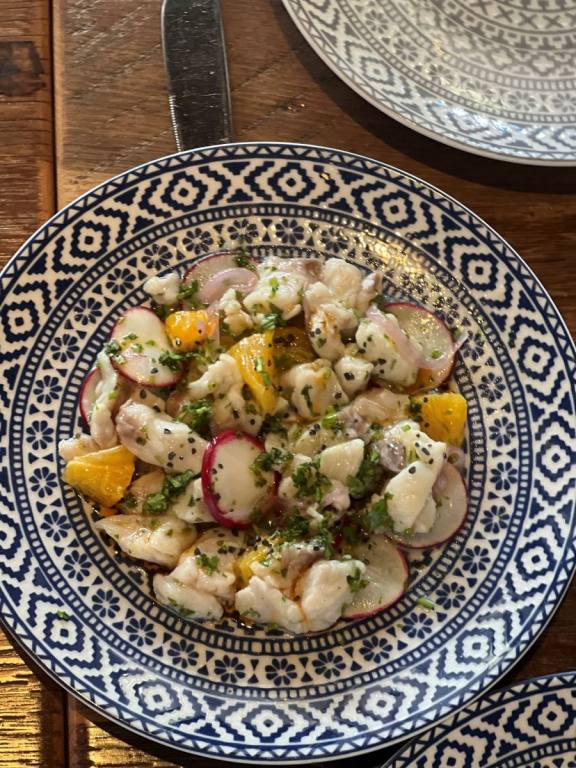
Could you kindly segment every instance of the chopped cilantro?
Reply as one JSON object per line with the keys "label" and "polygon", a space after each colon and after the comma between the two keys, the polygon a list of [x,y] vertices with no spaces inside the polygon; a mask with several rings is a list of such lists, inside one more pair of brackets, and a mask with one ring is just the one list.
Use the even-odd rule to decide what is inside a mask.
{"label": "chopped cilantro", "polygon": [[173,501],[183,493],[194,476],[192,470],[188,470],[182,473],[166,476],[163,484],[162,491],[146,495],[143,505],[143,510],[144,514],[153,515],[160,515],[165,513]]}
{"label": "chopped cilantro", "polygon": [[306,384],[301,390],[302,395],[311,414],[315,412],[314,411],[310,395],[311,388],[312,388],[310,384]]}
{"label": "chopped cilantro", "polygon": [[347,575],[347,582],[350,588],[351,593],[355,594],[368,585],[368,580],[363,577],[362,573],[359,568],[356,568],[354,574]]}
{"label": "chopped cilantro", "polygon": [[424,597],[419,597],[417,601],[417,604],[428,610],[435,610],[435,606],[433,602],[428,598]]}
{"label": "chopped cilantro", "polygon": [[157,493],[147,494],[143,504],[143,513],[150,515],[159,515],[163,514],[167,511],[169,504],[169,499],[165,496],[163,492],[155,492]]}
{"label": "chopped cilantro", "polygon": [[262,357],[257,357],[255,360],[254,367],[255,371],[261,375],[263,383],[267,387],[271,387],[271,382],[270,377],[267,371],[266,372],[264,361]]}
{"label": "chopped cilantro", "polygon": [[159,357],[159,362],[166,367],[173,371],[179,371],[183,362],[189,358],[189,353],[181,353],[169,351],[165,351]]}
{"label": "chopped cilantro", "polygon": [[55,612],[56,617],[60,619],[68,621],[72,618],[66,611],[62,610],[59,610]]}
{"label": "chopped cilantro", "polygon": [[388,501],[393,497],[387,493],[371,506],[365,510],[362,516],[361,521],[363,528],[369,532],[390,531],[393,529],[393,522],[388,511]]}
{"label": "chopped cilantro", "polygon": [[195,611],[191,609],[186,608],[170,597],[168,601],[171,607],[175,610],[184,618],[186,618],[195,615]]}
{"label": "chopped cilantro", "polygon": [[240,254],[234,256],[233,260],[236,266],[239,267],[249,269],[255,271],[255,266],[253,262],[250,258],[247,253],[243,252],[238,253]]}
{"label": "chopped cilantro", "polygon": [[276,470],[281,471],[289,461],[293,458],[293,454],[274,447],[270,452],[263,452],[258,455],[250,467],[255,475],[257,488],[266,486],[266,480],[263,475],[263,472],[268,472]]}
{"label": "chopped cilantro", "polygon": [[271,277],[268,282],[271,289],[270,296],[273,297],[276,295],[280,287],[279,279],[275,277]]}
{"label": "chopped cilantro", "polygon": [[199,566],[203,571],[209,575],[212,575],[218,571],[219,563],[219,558],[215,555],[210,557],[204,553],[200,553],[195,556],[195,559]]}
{"label": "chopped cilantro", "polygon": [[105,351],[108,356],[114,358],[121,354],[122,350],[121,346],[117,340],[112,340],[105,345]]}
{"label": "chopped cilantro", "polygon": [[318,502],[321,501],[325,493],[331,488],[331,484],[330,480],[319,472],[317,462],[312,461],[301,464],[293,471],[291,476],[297,491],[297,498],[311,498]]}
{"label": "chopped cilantro", "polygon": [[301,540],[306,537],[309,531],[309,525],[308,520],[298,513],[293,513],[285,522],[285,524],[281,531],[283,538],[287,541],[296,541]]}
{"label": "chopped cilantro", "polygon": [[167,305],[158,304],[154,302],[152,304],[152,309],[159,319],[165,321],[168,316],[174,311],[174,307]]}
{"label": "chopped cilantro", "polygon": [[242,614],[243,617],[248,618],[259,619],[261,615],[258,611],[252,608],[250,608],[245,611]]}
{"label": "chopped cilantro", "polygon": [[422,407],[422,403],[412,400],[410,402],[409,409],[410,415],[419,420],[421,415]]}
{"label": "chopped cilantro", "polygon": [[192,430],[206,437],[209,437],[210,424],[210,420],[212,412],[212,406],[208,398],[204,398],[194,402],[184,404],[178,413],[177,420],[183,422]]}
{"label": "chopped cilantro", "polygon": [[435,360],[440,358],[442,354],[439,350],[433,350],[431,354],[431,359]]}
{"label": "chopped cilantro", "polygon": [[342,422],[338,418],[338,410],[334,406],[330,406],[326,412],[325,416],[321,420],[321,426],[325,429],[331,430],[336,433],[343,431],[344,428]]}
{"label": "chopped cilantro", "polygon": [[193,306],[193,308],[197,308],[202,305],[198,298],[199,284],[198,280],[193,280],[188,284],[182,285],[178,293],[178,301],[187,303]]}
{"label": "chopped cilantro", "polygon": [[137,501],[134,495],[130,493],[128,493],[124,498],[122,502],[124,506],[128,509],[132,509],[136,507]]}
{"label": "chopped cilantro", "polygon": [[383,478],[384,472],[380,462],[380,455],[377,449],[371,448],[362,461],[359,469],[357,475],[348,477],[347,483],[350,495],[353,499],[360,499],[376,491]]}
{"label": "chopped cilantro", "polygon": [[286,437],[288,433],[281,416],[276,415],[267,415],[264,420],[261,430],[261,435],[276,434]]}
{"label": "chopped cilantro", "polygon": [[274,311],[268,314],[264,315],[259,325],[259,329],[263,331],[266,330],[272,330],[283,326],[284,324],[281,312]]}

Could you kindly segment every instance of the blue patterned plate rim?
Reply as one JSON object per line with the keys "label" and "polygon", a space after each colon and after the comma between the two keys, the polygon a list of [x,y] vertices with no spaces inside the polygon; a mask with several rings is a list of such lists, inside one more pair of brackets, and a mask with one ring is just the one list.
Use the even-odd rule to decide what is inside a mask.
{"label": "blue patterned plate rim", "polygon": [[[527,679],[492,691],[412,740],[385,763],[381,768],[427,768],[440,767],[447,751],[452,749],[462,755],[462,768],[475,768],[473,749],[466,749],[467,740],[477,740],[477,747],[498,760],[496,746],[502,750],[502,762],[489,763],[493,765],[535,766],[538,759],[550,756],[559,761],[552,764],[557,768],[571,768],[576,751],[576,722],[573,717],[576,710],[576,670],[569,670]],[[538,715],[543,721],[547,708],[554,711],[557,731],[552,731],[549,716],[545,722],[539,722]],[[556,714],[558,710],[567,717],[558,718]],[[567,720],[571,713],[572,723]],[[529,722],[524,722],[527,713]],[[560,747],[556,742],[561,739]]]}
{"label": "blue patterned plate rim", "polygon": [[[302,35],[314,51],[335,74],[354,91],[379,110],[403,125],[445,145],[483,157],[520,164],[537,166],[572,167],[576,165],[576,115],[575,111],[559,124],[557,137],[549,134],[550,122],[533,119],[527,111],[514,118],[500,115],[488,105],[484,110],[459,99],[459,88],[436,91],[433,77],[419,82],[419,76],[388,50],[372,47],[368,53],[361,34],[372,33],[378,39],[378,31],[371,29],[365,17],[360,20],[356,0],[341,2],[337,0],[282,0],[285,8]],[[386,9],[374,0],[362,5],[364,17],[367,12],[387,14],[387,19],[374,17],[373,24],[390,23],[390,6],[396,11],[402,10],[402,3],[395,0],[385,0]],[[499,74],[494,72],[494,82],[483,82],[481,75],[471,89],[499,88]],[[536,85],[526,97],[554,99],[554,93]],[[386,71],[380,81],[364,72],[373,63]],[[437,63],[434,50],[427,58],[421,47],[419,52],[431,70]],[[337,14],[345,15],[345,23],[337,30],[330,26]],[[463,78],[469,73],[460,73],[456,64],[446,77]],[[418,0],[419,12],[430,9],[428,0]],[[565,84],[559,84],[558,99],[566,98]],[[576,103],[576,85],[567,94]],[[404,33],[401,22],[395,26],[397,36]],[[410,9],[406,18],[408,28],[418,25],[409,19]],[[478,66],[476,72],[488,72],[489,68]],[[474,31],[464,30],[474,40]],[[366,62],[357,61],[365,53]],[[464,6],[467,0],[454,0]],[[342,48],[346,48],[346,57],[342,53]],[[453,33],[458,34],[458,24]],[[416,3],[408,3],[408,9]]]}
{"label": "blue patterned plate rim", "polygon": [[[500,262],[518,269],[538,295],[534,296],[538,318],[541,312],[540,301],[546,306],[548,320],[552,319],[564,345],[562,350],[555,349],[561,364],[569,368],[573,361],[575,349],[564,322],[535,275],[523,261],[495,231],[459,202],[419,178],[367,157],[325,147],[287,143],[248,142],[234,145],[220,145],[172,155],[140,165],[103,183],[81,196],[53,217],[27,240],[7,265],[1,277],[12,287],[19,268],[21,280],[25,281],[29,264],[29,250],[40,243],[47,249],[50,234],[64,232],[74,224],[80,226],[92,210],[89,206],[91,199],[94,207],[110,197],[117,198],[124,188],[140,188],[149,177],[160,183],[164,177],[173,180],[174,175],[199,174],[205,168],[220,164],[220,172],[226,161],[254,163],[265,161],[268,167],[276,160],[279,168],[277,175],[300,174],[300,181],[312,170],[311,163],[316,169],[334,171],[334,178],[340,179],[340,171],[347,177],[366,175],[372,179],[371,190],[384,188],[385,184],[395,188],[397,199],[412,194],[415,202],[422,196],[427,211],[434,206],[442,212],[444,217],[453,216],[452,226],[459,225],[480,237],[479,245],[490,252],[496,269]],[[286,764],[286,763],[334,760],[347,755],[364,753],[404,740],[406,736],[421,732],[434,723],[468,705],[505,674],[529,649],[545,628],[563,598],[574,572],[574,546],[570,525],[570,510],[566,507],[565,514],[569,533],[565,548],[561,553],[554,582],[549,584],[551,595],[547,593],[546,600],[535,612],[518,636],[512,637],[495,662],[470,679],[462,694],[446,694],[446,704],[439,704],[435,711],[413,716],[409,727],[402,725],[403,729],[382,734],[342,738],[334,737],[333,741],[318,747],[314,744],[292,746],[282,743],[274,745],[260,743],[234,748],[234,752],[224,748],[217,738],[210,743],[198,741],[197,734],[179,734],[151,725],[144,714],[135,715],[129,706],[113,706],[93,688],[89,689],[81,674],[67,670],[65,675],[58,671],[55,657],[50,657],[30,630],[12,608],[3,584],[0,589],[3,595],[2,618],[10,634],[16,636],[19,645],[32,655],[41,669],[95,711],[135,733],[146,737],[160,744],[167,744],[188,754],[207,754],[220,759],[256,763]],[[306,693],[307,698],[293,700],[303,710],[324,701],[323,696],[329,696],[337,701],[356,695],[353,688],[350,694],[330,694],[337,688],[331,683],[326,686],[317,688],[318,694]],[[410,240],[410,226],[402,224],[404,247],[417,250],[419,260],[426,260],[426,271],[438,267],[432,246],[428,251],[417,239]],[[273,191],[278,195],[285,194],[290,206],[279,206],[283,215],[297,217],[305,214],[305,201],[300,201],[301,212],[293,198],[293,177],[289,192],[277,186]],[[346,219],[345,215],[325,204],[322,209],[310,205],[308,217],[325,216],[331,226]],[[353,214],[371,230],[381,225],[368,215],[356,210]],[[266,707],[274,713],[282,712],[281,703],[268,693],[264,699]],[[410,626],[418,638],[421,626],[429,629],[433,621],[422,617]],[[239,689],[232,686],[220,701],[221,706],[228,701],[239,701]],[[169,684],[165,675],[158,677],[159,667],[154,663],[151,667],[154,671],[154,679],[160,686]],[[349,182],[341,180],[342,188],[337,189],[341,195],[347,194]],[[392,220],[397,215],[398,207],[395,197],[390,215]],[[443,243],[445,235],[443,223],[437,233]],[[375,635],[365,635],[364,644],[369,646]],[[486,384],[485,394],[489,402],[493,400]],[[7,561],[1,564],[4,571],[11,564]],[[480,297],[485,300],[488,295],[479,290]],[[446,602],[459,605],[455,597]],[[310,654],[317,649],[312,641]],[[372,692],[380,690],[377,685],[372,687]],[[362,641],[362,634],[353,636],[359,638],[358,643]],[[84,511],[80,510],[80,517],[86,518]],[[394,626],[386,628],[395,634]],[[334,662],[334,653],[330,651],[325,656],[331,655]],[[574,409],[567,414],[573,419]],[[126,243],[139,240],[135,236]],[[213,694],[210,701],[219,701]],[[5,352],[4,365],[9,361]],[[385,214],[380,211],[379,216],[385,218]],[[356,221],[351,217],[350,226]],[[5,297],[9,296],[8,284]],[[366,711],[378,712],[377,708]],[[370,633],[376,625],[370,626]],[[368,204],[367,197],[362,203]],[[163,624],[166,628],[174,626]],[[267,210],[273,206],[264,206]],[[573,383],[573,376],[568,381]],[[271,726],[264,724],[264,729]],[[316,670],[320,669],[319,661]]]}

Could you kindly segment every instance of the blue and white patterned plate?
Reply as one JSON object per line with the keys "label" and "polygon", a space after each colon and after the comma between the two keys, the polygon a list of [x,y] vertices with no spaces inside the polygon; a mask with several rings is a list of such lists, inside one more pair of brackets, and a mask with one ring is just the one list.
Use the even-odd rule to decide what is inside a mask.
{"label": "blue and white patterned plate", "polygon": [[483,698],[413,741],[382,767],[389,768],[482,768],[576,768],[576,672],[565,673],[532,679],[502,690]]}
{"label": "blue and white patterned plate", "polygon": [[576,165],[576,0],[283,0],[285,6],[310,45],[343,81],[378,108],[409,127],[449,145],[478,154],[516,162],[543,165]]}
{"label": "blue and white patterned plate", "polygon": [[[89,192],[54,217],[23,246],[2,275],[0,382],[0,590],[3,620],[43,668],[89,704],[129,728],[184,751],[248,762],[311,762],[371,750],[412,736],[474,699],[509,669],[541,633],[565,592],[575,564],[573,493],[575,350],[561,317],[535,276],[499,236],[467,209],[422,181],[378,162],[331,149],[289,144],[243,144],[215,147],[165,158],[134,169]],[[241,243],[256,253],[337,255],[384,272],[387,293],[426,304],[471,335],[459,359],[455,376],[469,403],[468,457],[469,520],[458,536],[442,549],[411,556],[412,583],[406,597],[386,613],[311,636],[297,638],[238,626],[230,619],[215,626],[183,621],[154,602],[145,573],[135,563],[116,555],[93,529],[93,515],[62,482],[56,442],[79,428],[77,402],[80,385],[119,312],[144,300],[142,284],[149,275],[176,267],[181,270],[206,252]],[[417,600],[427,596],[437,609],[427,611]]]}

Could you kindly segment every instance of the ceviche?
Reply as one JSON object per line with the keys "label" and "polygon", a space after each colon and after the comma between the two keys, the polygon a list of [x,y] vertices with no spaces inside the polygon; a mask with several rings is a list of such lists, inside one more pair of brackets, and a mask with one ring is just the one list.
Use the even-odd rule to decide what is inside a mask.
{"label": "ceviche", "polygon": [[337,258],[253,258],[241,252],[219,252],[197,262],[183,277],[174,271],[151,278],[144,284],[151,305],[129,308],[117,321],[81,391],[79,407],[89,432],[61,441],[65,481],[92,502],[101,516],[96,525],[129,556],[149,564],[155,598],[187,618],[217,620],[230,611],[245,621],[300,633],[324,630],[341,618],[353,619],[379,612],[402,597],[409,575],[404,550],[439,545],[457,533],[467,512],[466,490],[460,472],[467,406],[450,380],[459,344],[439,317],[415,303],[388,302],[382,294],[382,277]]}

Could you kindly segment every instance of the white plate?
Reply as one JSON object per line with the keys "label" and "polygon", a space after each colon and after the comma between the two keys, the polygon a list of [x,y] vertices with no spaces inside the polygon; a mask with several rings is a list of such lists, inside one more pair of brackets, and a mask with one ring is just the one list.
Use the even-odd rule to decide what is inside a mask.
{"label": "white plate", "polygon": [[337,75],[372,104],[409,127],[442,142],[473,153],[521,163],[562,166],[576,164],[576,0],[283,0],[285,6],[307,41]]}

